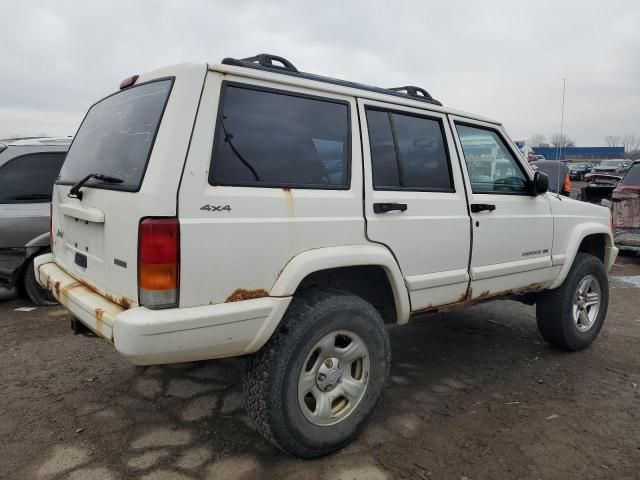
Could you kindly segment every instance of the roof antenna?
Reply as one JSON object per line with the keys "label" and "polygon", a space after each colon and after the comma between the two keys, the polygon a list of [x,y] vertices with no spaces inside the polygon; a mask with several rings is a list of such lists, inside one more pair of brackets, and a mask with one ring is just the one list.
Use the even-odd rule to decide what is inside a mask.
{"label": "roof antenna", "polygon": [[[560,175],[560,165],[563,145],[564,143],[563,131],[564,117],[565,100],[566,84],[566,78],[563,78],[562,106],[561,111],[560,137],[558,144],[558,151],[556,157],[558,162],[557,188],[557,192],[560,193],[560,182],[561,184]],[[566,153],[566,147],[565,150]]]}

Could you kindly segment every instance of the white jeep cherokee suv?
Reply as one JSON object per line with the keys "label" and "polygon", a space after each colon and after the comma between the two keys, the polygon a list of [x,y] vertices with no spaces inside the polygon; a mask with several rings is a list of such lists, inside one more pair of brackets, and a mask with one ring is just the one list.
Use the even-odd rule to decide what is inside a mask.
{"label": "white jeep cherokee suv", "polygon": [[250,355],[244,385],[247,411],[261,433],[283,450],[302,457],[318,457],[343,447],[358,433],[379,398],[389,372],[391,353],[385,323],[406,324],[413,314],[472,304],[491,298],[515,298],[536,306],[540,333],[551,344],[571,351],[588,346],[601,331],[608,307],[607,272],[616,258],[608,209],[547,193],[548,178],[532,171],[499,122],[446,108],[418,87],[382,89],[300,72],[286,59],[264,54],[242,60],[226,59],[219,65],[178,65],[124,80],[119,90],[94,104],[84,118],[55,185],[52,203],[52,253],[36,258],[36,278],[73,314],[75,327],[84,324],[136,365],[145,365]]}

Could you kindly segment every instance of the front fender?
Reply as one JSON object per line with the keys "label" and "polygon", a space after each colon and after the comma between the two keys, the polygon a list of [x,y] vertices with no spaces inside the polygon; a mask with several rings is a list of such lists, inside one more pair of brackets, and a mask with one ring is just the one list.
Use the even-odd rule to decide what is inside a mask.
{"label": "front fender", "polygon": [[606,239],[604,264],[607,272],[614,263],[618,250],[614,245],[611,229],[606,225],[594,222],[587,222],[576,225],[571,232],[568,239],[564,253],[552,255],[552,261],[553,265],[562,265],[560,272],[553,282],[548,288],[553,289],[558,287],[562,284],[568,273],[574,261],[579,248],[584,238],[590,235],[597,234],[604,234]]}
{"label": "front fender", "polygon": [[280,274],[270,291],[270,296],[292,296],[304,278],[315,272],[335,268],[355,266],[381,266],[386,273],[393,292],[396,308],[397,320],[399,324],[407,323],[410,315],[410,304],[408,292],[404,283],[402,274],[393,255],[385,247],[378,245],[348,245],[344,246],[327,247],[310,250],[297,255],[290,260]]}

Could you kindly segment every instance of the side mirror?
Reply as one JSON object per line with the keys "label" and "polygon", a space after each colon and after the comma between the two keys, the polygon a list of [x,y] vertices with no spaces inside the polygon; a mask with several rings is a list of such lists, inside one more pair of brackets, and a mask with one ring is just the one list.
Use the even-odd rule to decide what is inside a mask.
{"label": "side mirror", "polygon": [[532,183],[532,187],[533,193],[537,195],[542,194],[548,191],[549,187],[549,180],[547,175],[541,172],[537,171],[534,174],[534,178]]}

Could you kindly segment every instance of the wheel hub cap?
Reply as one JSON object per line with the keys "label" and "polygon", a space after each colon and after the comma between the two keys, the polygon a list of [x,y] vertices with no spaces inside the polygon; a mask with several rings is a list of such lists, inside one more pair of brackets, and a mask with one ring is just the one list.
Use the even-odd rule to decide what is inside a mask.
{"label": "wheel hub cap", "polygon": [[298,400],[301,411],[307,420],[316,426],[328,426],[341,422],[353,412],[364,396],[368,384],[370,361],[367,346],[359,336],[352,332],[344,330],[329,332],[319,340],[309,352],[299,374],[298,387]]}
{"label": "wheel hub cap", "polygon": [[316,376],[316,382],[319,389],[323,391],[331,391],[339,382],[340,384],[343,374],[342,364],[339,359],[332,357],[324,361],[321,365]]}

